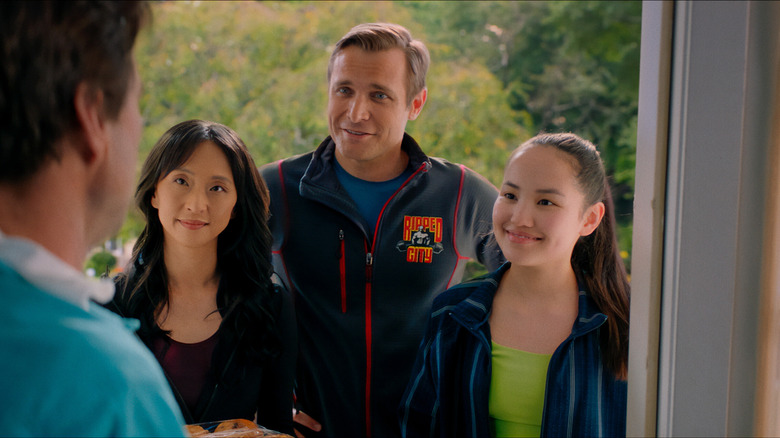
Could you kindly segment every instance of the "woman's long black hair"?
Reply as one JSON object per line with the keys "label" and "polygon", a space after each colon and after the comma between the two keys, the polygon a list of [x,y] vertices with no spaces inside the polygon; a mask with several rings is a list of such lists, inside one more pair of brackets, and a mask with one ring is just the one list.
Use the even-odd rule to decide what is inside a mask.
{"label": "woman's long black hair", "polygon": [[113,305],[125,316],[139,319],[142,323],[138,334],[144,339],[164,333],[156,323],[159,313],[168,303],[168,279],[163,256],[163,228],[156,209],[150,203],[159,180],[186,162],[198,145],[209,140],[221,148],[230,164],[237,193],[234,215],[226,228],[218,237],[217,269],[220,274],[220,282],[217,298],[217,306],[222,318],[219,340],[238,345],[240,350],[253,359],[268,355],[275,356],[281,348],[278,337],[271,335],[281,305],[271,280],[273,269],[271,254],[272,237],[267,224],[269,213],[269,197],[267,188],[245,144],[233,130],[219,123],[199,120],[189,120],[171,127],[156,143],[145,161],[135,195],[135,203],[145,217],[146,225],[135,244],[127,270],[116,278],[117,290]]}

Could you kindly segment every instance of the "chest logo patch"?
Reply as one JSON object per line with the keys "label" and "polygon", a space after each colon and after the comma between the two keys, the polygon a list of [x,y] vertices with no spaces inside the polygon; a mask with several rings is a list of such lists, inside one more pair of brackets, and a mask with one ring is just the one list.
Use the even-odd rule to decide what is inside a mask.
{"label": "chest logo patch", "polygon": [[406,261],[412,263],[432,263],[434,254],[440,254],[443,250],[442,240],[443,234],[443,222],[442,218],[436,217],[404,216],[403,229],[403,239],[397,243],[396,248],[401,252],[406,253]]}

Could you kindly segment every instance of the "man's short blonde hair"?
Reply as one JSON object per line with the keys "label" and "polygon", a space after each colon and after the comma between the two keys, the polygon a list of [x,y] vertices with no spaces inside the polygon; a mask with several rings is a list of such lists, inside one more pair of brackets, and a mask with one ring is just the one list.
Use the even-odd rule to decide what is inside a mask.
{"label": "man's short blonde hair", "polygon": [[354,27],[338,41],[330,57],[327,75],[328,82],[330,82],[334,59],[346,47],[355,46],[367,51],[375,52],[398,48],[405,53],[408,67],[407,82],[407,105],[410,105],[415,96],[426,88],[426,77],[430,62],[430,56],[427,48],[421,41],[414,39],[409,31],[402,26],[390,23],[364,23]]}

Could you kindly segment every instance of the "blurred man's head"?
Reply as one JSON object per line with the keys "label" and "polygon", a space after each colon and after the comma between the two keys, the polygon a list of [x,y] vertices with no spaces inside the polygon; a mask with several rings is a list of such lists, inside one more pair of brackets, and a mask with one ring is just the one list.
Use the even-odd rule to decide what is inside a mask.
{"label": "blurred man's head", "polygon": [[[83,230],[74,230],[87,245],[95,245],[116,231],[125,217],[131,196],[142,124],[139,108],[140,82],[135,65],[133,47],[139,31],[151,17],[147,2],[113,1],[14,1],[0,3],[0,128],[0,188],[24,199],[33,196],[31,186],[37,192],[63,190],[40,182],[42,175],[58,175],[59,180],[83,188],[57,210],[35,220],[55,220],[67,209],[79,209],[75,216],[83,218]],[[7,200],[0,208],[13,209],[18,204]]]}
{"label": "blurred man's head", "polygon": [[102,110],[108,120],[117,120],[136,76],[132,54],[132,50],[137,34],[149,15],[148,5],[144,2],[104,1],[55,1],[12,1],[0,3],[0,118],[2,125],[0,132],[0,182],[17,182],[29,177],[47,160],[57,158],[60,154],[56,144],[63,136],[80,130],[74,100],[78,86],[82,83],[93,98],[100,98]]}

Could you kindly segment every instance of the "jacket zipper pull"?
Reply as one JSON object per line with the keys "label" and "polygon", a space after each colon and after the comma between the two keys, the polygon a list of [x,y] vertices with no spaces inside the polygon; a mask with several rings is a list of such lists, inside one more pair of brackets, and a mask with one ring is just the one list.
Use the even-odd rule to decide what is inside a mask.
{"label": "jacket zipper pull", "polygon": [[373,258],[373,254],[369,252],[369,253],[366,254],[366,280],[369,284],[372,280],[372,272]]}

